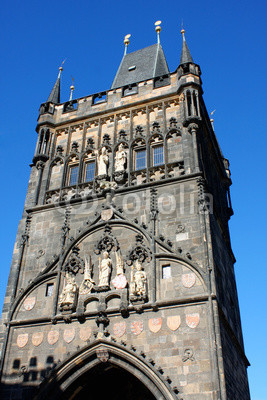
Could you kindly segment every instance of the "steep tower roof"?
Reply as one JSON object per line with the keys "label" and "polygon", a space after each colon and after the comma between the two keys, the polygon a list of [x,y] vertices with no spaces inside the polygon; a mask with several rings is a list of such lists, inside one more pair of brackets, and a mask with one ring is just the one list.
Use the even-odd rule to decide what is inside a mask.
{"label": "steep tower roof", "polygon": [[128,85],[137,82],[153,78],[157,76],[168,74],[169,70],[163,50],[161,45],[158,43],[128,54],[124,54],[120,65],[114,80],[112,84],[111,89]]}
{"label": "steep tower roof", "polygon": [[57,79],[51,92],[47,100],[47,104],[49,102],[56,104],[60,103],[60,82],[61,74],[63,70],[62,65],[59,69],[59,73]]}
{"label": "steep tower roof", "polygon": [[183,41],[182,50],[181,54],[180,65],[182,64],[189,63],[193,63],[193,60],[191,55],[187,44],[185,38],[185,32],[183,28],[181,32],[183,36]]}

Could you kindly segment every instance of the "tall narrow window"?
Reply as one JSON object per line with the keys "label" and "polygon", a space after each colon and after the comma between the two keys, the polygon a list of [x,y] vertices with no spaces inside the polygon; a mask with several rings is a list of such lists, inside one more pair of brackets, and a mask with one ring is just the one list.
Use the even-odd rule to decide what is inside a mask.
{"label": "tall narrow window", "polygon": [[69,169],[69,178],[68,185],[70,186],[75,185],[77,184],[78,176],[78,166],[70,166]]}
{"label": "tall narrow window", "polygon": [[93,180],[94,179],[95,171],[95,162],[93,161],[91,162],[86,163],[85,168],[85,182],[89,182]]}
{"label": "tall narrow window", "polygon": [[136,170],[140,170],[146,168],[146,150],[144,149],[139,149],[141,150],[136,150],[135,164],[135,168]]}
{"label": "tall narrow window", "polygon": [[155,166],[162,165],[164,162],[163,145],[161,145],[153,147],[153,166]]}
{"label": "tall narrow window", "polygon": [[192,108],[191,93],[189,92],[187,92],[187,102],[188,112],[188,116],[191,116],[192,114]]}

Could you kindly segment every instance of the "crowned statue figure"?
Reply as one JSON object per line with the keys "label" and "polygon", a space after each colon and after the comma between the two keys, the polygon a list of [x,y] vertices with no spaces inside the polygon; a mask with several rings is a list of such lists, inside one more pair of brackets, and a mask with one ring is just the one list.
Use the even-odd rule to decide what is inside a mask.
{"label": "crowned statue figure", "polygon": [[77,289],[78,289],[74,276],[67,272],[66,275],[66,281],[61,294],[59,298],[59,301],[60,309],[65,311],[72,310],[75,308],[77,297]]}
{"label": "crowned statue figure", "polygon": [[[132,266],[131,275],[130,291],[130,295],[132,299],[139,299],[146,300],[147,298],[147,276],[144,270],[140,261],[136,259],[135,265]],[[135,267],[135,271],[134,273],[134,269]]]}
{"label": "crowned statue figure", "polygon": [[115,172],[119,172],[124,171],[126,166],[127,156],[126,152],[124,150],[123,145],[124,144],[120,143],[118,150],[115,157]]}

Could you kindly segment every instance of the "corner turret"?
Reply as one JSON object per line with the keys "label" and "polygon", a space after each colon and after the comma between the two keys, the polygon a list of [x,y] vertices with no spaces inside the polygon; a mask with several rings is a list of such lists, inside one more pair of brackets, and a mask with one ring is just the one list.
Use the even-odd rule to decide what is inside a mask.
{"label": "corner turret", "polygon": [[41,106],[39,112],[39,116],[46,113],[53,114],[54,112],[54,105],[60,103],[60,84],[61,76],[63,69],[62,64],[61,67],[59,69],[59,73],[56,81],[48,98],[46,102],[41,104]]}

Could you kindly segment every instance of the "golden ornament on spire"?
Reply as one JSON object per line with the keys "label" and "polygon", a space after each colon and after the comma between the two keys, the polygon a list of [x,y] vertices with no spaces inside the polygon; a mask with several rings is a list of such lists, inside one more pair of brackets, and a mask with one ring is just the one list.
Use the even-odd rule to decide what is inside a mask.
{"label": "golden ornament on spire", "polygon": [[159,35],[161,31],[161,26],[160,26],[162,22],[159,20],[155,22],[155,29],[157,33],[158,44],[159,42],[160,44],[160,39]]}
{"label": "golden ornament on spire", "polygon": [[127,52],[127,48],[130,42],[129,39],[131,36],[131,34],[127,34],[124,38],[125,50],[124,54],[128,53]]}
{"label": "golden ornament on spire", "polygon": [[69,101],[72,101],[73,93],[75,87],[74,86],[74,79],[72,76],[71,78],[73,82],[73,83],[70,87],[71,92],[70,95]]}

